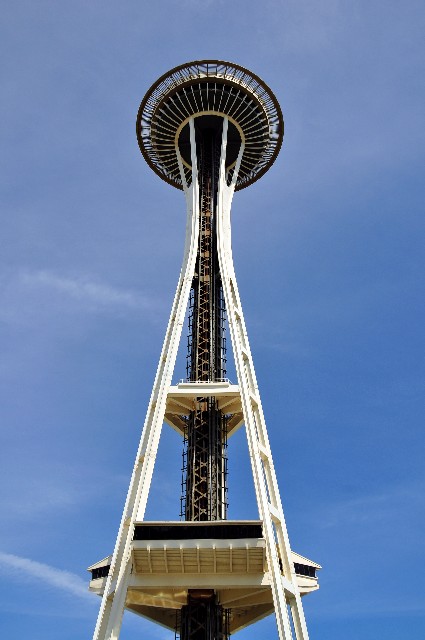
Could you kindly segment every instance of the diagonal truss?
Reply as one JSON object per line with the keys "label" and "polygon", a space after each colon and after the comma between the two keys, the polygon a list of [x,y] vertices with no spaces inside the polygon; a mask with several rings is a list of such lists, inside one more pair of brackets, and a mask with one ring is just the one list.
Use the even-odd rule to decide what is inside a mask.
{"label": "diagonal truss", "polygon": [[[247,437],[259,514],[262,524],[278,631],[280,640],[293,640],[295,631],[295,640],[309,640],[289,543],[276,476],[237,285],[232,257],[230,213],[232,200],[244,152],[242,142],[235,166],[227,176],[225,165],[229,119],[223,115],[217,207],[217,250],[225,303],[238,380],[238,390]],[[189,184],[177,144],[176,154],[187,205],[186,235],[183,262],[135,463],[94,634],[92,640],[118,640],[132,571],[131,557],[135,523],[143,521],[161,432],[164,420],[176,358],[195,270],[199,230],[200,204],[194,117],[189,117],[191,160],[191,179]],[[214,386],[214,382],[202,381],[203,387]]]}

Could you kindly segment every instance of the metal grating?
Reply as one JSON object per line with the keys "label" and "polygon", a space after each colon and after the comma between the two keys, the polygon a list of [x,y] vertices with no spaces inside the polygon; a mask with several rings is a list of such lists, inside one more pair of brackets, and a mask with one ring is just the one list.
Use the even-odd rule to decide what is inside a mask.
{"label": "metal grating", "polygon": [[181,640],[226,640],[230,635],[229,631],[230,611],[223,608],[217,601],[217,597],[213,590],[189,590],[188,601],[186,605],[181,609],[177,624],[176,635]]}
{"label": "metal grating", "polygon": [[[163,179],[179,189],[183,189],[176,153],[180,133],[190,117],[208,114],[226,115],[237,128],[245,144],[245,149],[235,189],[241,189],[251,184],[265,173],[274,161],[281,147],[283,136],[283,120],[280,107],[273,93],[258,76],[237,65],[219,61],[198,61],[179,66],[162,76],[149,90],[140,106],[137,118],[137,135],[140,149],[151,168]],[[185,174],[189,184],[191,175],[190,163],[186,163]],[[230,180],[233,168],[231,162],[228,167]]]}
{"label": "metal grating", "polygon": [[[215,215],[222,120],[216,119],[204,121],[204,127],[197,129],[197,143],[199,159],[200,189],[200,223],[197,259],[190,297],[187,375],[190,382],[211,382],[224,379],[226,372],[226,364],[224,334],[225,316],[224,301],[216,245],[216,227]],[[186,425],[184,440],[181,515],[185,520],[206,521],[226,519],[227,510],[227,418],[218,407],[215,397],[197,397],[194,409],[185,417]]]}

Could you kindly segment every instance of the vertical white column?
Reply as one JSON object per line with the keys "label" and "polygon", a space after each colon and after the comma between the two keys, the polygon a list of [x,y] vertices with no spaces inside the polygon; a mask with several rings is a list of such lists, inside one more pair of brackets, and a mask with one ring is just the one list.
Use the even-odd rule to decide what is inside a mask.
{"label": "vertical white column", "polygon": [[[242,143],[230,185],[227,184],[225,172],[228,120],[224,116],[220,168],[217,214],[217,240],[219,259],[226,307],[246,429],[255,489],[260,517],[263,523],[263,534],[265,538],[269,571],[270,571],[275,611],[279,636],[281,640],[289,640],[293,638],[288,612],[288,602],[291,607],[292,617],[297,640],[309,640],[291,556],[291,552],[268,437],[263,411],[236,281],[232,255],[230,209],[244,148]],[[280,564],[282,562],[283,576]]]}
{"label": "vertical white column", "polygon": [[186,181],[179,152],[176,148],[186,198],[187,214],[185,246],[182,267],[164,341],[131,479],[110,568],[94,633],[93,640],[118,640],[120,632],[131,568],[131,544],[133,539],[135,522],[143,519],[152,478],[165,411],[168,390],[171,382],[195,268],[199,229],[199,189],[194,119],[189,119],[192,169],[192,179],[190,187]]}

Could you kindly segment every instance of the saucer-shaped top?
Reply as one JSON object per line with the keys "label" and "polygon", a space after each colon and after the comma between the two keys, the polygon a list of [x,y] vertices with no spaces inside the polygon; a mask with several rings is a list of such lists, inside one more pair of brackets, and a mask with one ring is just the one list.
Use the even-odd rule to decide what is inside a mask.
{"label": "saucer-shaped top", "polygon": [[191,177],[190,154],[188,150],[188,124],[190,117],[196,117],[195,126],[200,132],[205,127],[217,127],[218,118],[226,116],[229,121],[226,167],[230,180],[241,141],[245,145],[235,189],[241,189],[251,184],[265,173],[274,161],[281,147],[283,135],[283,121],[281,109],[274,94],[260,78],[242,67],[231,63],[207,60],[191,62],[177,67],[160,77],[147,92],[139,108],[136,127],[139,146],[146,161],[160,177],[177,188],[183,189],[176,151],[179,147],[188,183]]}

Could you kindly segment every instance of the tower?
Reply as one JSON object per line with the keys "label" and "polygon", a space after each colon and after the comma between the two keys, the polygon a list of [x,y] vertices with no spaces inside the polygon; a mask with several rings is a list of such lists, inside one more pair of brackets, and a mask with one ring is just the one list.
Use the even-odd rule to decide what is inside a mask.
{"label": "tower", "polygon": [[[318,589],[316,571],[321,566],[291,551],[232,260],[230,214],[233,193],[252,184],[268,170],[279,152],[283,136],[283,118],[274,94],[258,77],[238,65],[217,61],[202,61],[181,65],[159,78],[143,99],[137,117],[137,138],[146,162],[160,177],[185,193],[187,213],[185,246],[182,266],[113,555],[91,566],[90,588],[103,596],[93,640],[118,640],[124,608],[175,630],[181,640],[225,640],[229,635],[275,611],[279,639],[307,640],[308,635],[300,596]],[[145,522],[144,515],[163,422],[180,432],[184,440],[184,491],[180,522]],[[257,521],[232,521],[227,519],[227,440],[241,425],[245,425],[259,515]],[[188,309],[189,331],[186,380],[172,386],[175,360]],[[231,384],[226,377],[226,350],[225,331],[229,327],[238,384]]]}

